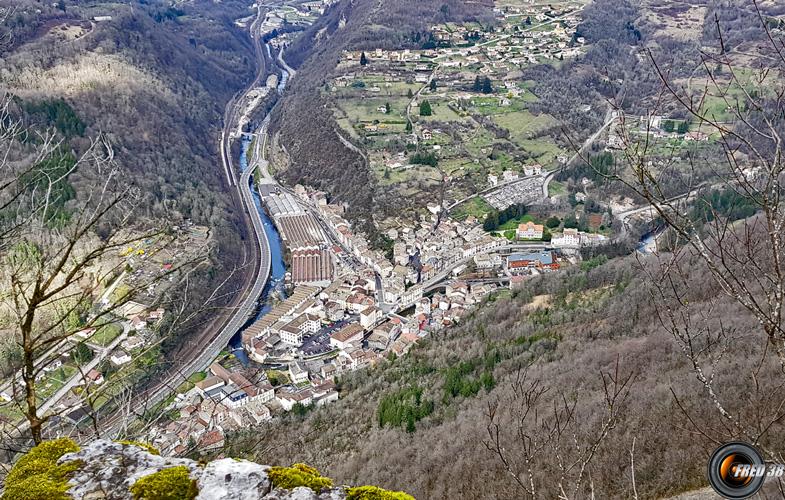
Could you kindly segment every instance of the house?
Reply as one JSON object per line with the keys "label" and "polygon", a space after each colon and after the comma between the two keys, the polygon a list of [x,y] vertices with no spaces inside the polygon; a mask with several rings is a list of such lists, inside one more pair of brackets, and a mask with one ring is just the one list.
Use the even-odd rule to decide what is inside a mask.
{"label": "house", "polygon": [[303,332],[296,323],[297,319],[293,321],[285,324],[279,326],[277,325],[273,326],[273,330],[279,335],[282,342],[295,346],[300,346],[303,342]]}
{"label": "house", "polygon": [[502,177],[505,182],[509,182],[514,181],[519,179],[519,173],[511,170],[506,170],[502,172]]}
{"label": "house", "polygon": [[543,225],[536,224],[530,221],[525,223],[519,224],[516,233],[516,237],[519,239],[535,239],[539,240],[543,238],[544,229]]}
{"label": "house", "polygon": [[473,258],[475,265],[478,270],[482,270],[498,268],[502,266],[502,259],[500,255],[496,254],[477,254]]}
{"label": "house", "polygon": [[689,132],[685,134],[684,138],[686,142],[695,141],[701,142],[704,141],[708,141],[709,137],[707,134],[697,131]]}
{"label": "house", "polygon": [[145,342],[144,338],[141,336],[134,335],[122,341],[121,345],[123,349],[130,351],[144,346]]}
{"label": "house", "polygon": [[141,317],[137,315],[132,318],[130,322],[132,328],[137,331],[143,330],[147,326],[147,322]]}
{"label": "house", "polygon": [[210,392],[225,385],[226,382],[221,378],[216,376],[206,377],[204,380],[195,383],[195,386],[198,392],[204,396],[206,396],[208,392]]}
{"label": "house", "polygon": [[206,433],[202,436],[198,443],[198,447],[200,451],[204,452],[216,450],[223,448],[224,444],[224,436],[220,431],[214,430]]}
{"label": "house", "polygon": [[96,385],[100,385],[104,382],[104,378],[101,372],[95,369],[91,369],[86,375],[86,379],[90,382]]}
{"label": "house", "polygon": [[92,337],[94,333],[95,333],[97,329],[93,327],[89,328],[87,328],[76,332],[75,335],[81,338],[86,339]]}
{"label": "house", "polygon": [[61,360],[60,359],[56,359],[51,362],[42,368],[46,372],[51,372],[60,368],[63,364]]}
{"label": "house", "polygon": [[525,284],[525,276],[515,275],[510,278],[510,282],[509,286],[511,290],[518,290],[523,288]]}
{"label": "house", "polygon": [[374,306],[371,306],[361,311],[360,316],[360,325],[365,329],[369,328],[381,319],[383,313],[380,309]]}
{"label": "house", "polygon": [[573,228],[563,230],[563,233],[554,233],[551,240],[551,244],[556,247],[572,248],[576,248],[580,247],[581,241],[580,235],[578,230]]}
{"label": "house", "polygon": [[292,383],[297,384],[304,383],[308,381],[308,371],[300,361],[296,361],[288,365],[288,371],[289,377]]}
{"label": "house", "polygon": [[126,352],[122,350],[117,350],[111,355],[110,360],[114,365],[119,366],[129,363],[132,359],[130,355]]}
{"label": "house", "polygon": [[166,311],[162,308],[158,308],[154,310],[149,312],[148,311],[147,320],[150,321],[160,321],[163,317]]}
{"label": "house", "polygon": [[339,321],[344,319],[345,315],[345,308],[336,302],[330,301],[325,304],[325,312],[329,321],[334,322]]}
{"label": "house", "polygon": [[401,327],[400,322],[395,323],[391,321],[387,321],[378,327],[374,329],[368,339],[368,348],[375,349],[381,351],[386,350],[397,338],[401,331]]}
{"label": "house", "polygon": [[311,404],[313,400],[313,392],[309,389],[305,389],[300,391],[283,390],[276,395],[276,399],[285,411],[291,411],[294,405],[298,403],[304,406],[307,406]]}
{"label": "house", "polygon": [[528,177],[536,175],[541,175],[542,173],[542,169],[541,165],[536,164],[534,165],[528,165],[524,166],[524,175]]}
{"label": "house", "polygon": [[362,341],[363,333],[364,329],[359,323],[350,323],[331,335],[330,344],[333,347],[339,349],[345,349],[353,343],[358,344]]}

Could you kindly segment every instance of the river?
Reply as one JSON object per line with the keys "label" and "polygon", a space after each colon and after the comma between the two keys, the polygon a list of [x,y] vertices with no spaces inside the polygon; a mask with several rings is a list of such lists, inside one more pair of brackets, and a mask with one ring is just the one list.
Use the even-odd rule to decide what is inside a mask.
{"label": "river", "polygon": [[[280,299],[286,298],[283,283],[286,269],[283,257],[282,243],[279,233],[263,208],[261,197],[255,187],[252,189],[255,206],[261,218],[269,244],[271,256],[271,271],[270,278],[262,293],[256,313],[232,338],[229,343],[229,348],[242,363],[248,365],[247,355],[241,345],[242,331],[251,324],[259,319],[272,309],[272,305],[269,299],[272,292]],[[253,137],[244,134],[241,144],[241,152],[239,164],[242,171],[248,168],[248,162],[247,153]],[[253,182],[253,176],[250,181]]]}

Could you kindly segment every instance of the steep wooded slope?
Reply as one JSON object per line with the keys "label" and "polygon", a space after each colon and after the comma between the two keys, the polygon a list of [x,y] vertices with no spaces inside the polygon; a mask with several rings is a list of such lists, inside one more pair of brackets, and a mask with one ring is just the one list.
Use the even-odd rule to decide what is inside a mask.
{"label": "steep wooded slope", "polygon": [[435,23],[447,20],[480,19],[489,22],[492,2],[485,0],[478,2],[464,2],[456,0],[443,0],[380,2],[376,0],[352,0],[338,3],[300,37],[287,51],[287,58],[291,64],[299,67],[298,74],[275,113],[273,125],[281,134],[281,141],[293,164],[281,175],[289,183],[303,182],[326,191],[337,200],[349,204],[349,217],[370,234],[374,234],[373,219],[375,212],[391,209],[376,203],[374,179],[362,155],[343,144],[336,134],[338,127],[320,92],[339,60],[342,51],[376,48],[399,48],[420,46],[415,40]]}

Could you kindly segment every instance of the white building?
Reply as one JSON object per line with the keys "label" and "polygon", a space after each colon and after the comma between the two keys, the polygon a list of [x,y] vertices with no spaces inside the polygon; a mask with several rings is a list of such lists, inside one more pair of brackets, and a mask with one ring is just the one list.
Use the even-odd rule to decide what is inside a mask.
{"label": "white building", "polygon": [[363,328],[368,329],[378,321],[380,320],[383,314],[381,310],[374,306],[371,306],[361,311],[360,316],[360,324]]}
{"label": "white building", "polygon": [[580,248],[581,240],[578,230],[573,228],[574,229],[565,229],[563,233],[554,233],[552,237],[551,244],[556,247],[571,248]]}
{"label": "white building", "polygon": [[119,366],[129,363],[132,359],[129,354],[122,350],[117,350],[111,355],[110,360],[114,365]]}
{"label": "white building", "polygon": [[516,237],[519,239],[542,239],[544,231],[544,226],[536,224],[530,221],[525,223],[519,224],[516,233]]}
{"label": "white building", "polygon": [[308,372],[300,361],[295,361],[288,366],[288,372],[291,382],[295,384],[299,384],[304,383],[308,381]]}

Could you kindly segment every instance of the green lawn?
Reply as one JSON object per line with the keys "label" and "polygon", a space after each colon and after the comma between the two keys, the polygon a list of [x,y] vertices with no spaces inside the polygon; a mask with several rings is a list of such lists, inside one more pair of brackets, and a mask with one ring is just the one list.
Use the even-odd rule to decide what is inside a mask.
{"label": "green lawn", "polygon": [[419,109],[413,109],[413,115],[417,117],[421,124],[434,121],[442,121],[446,122],[453,121],[467,121],[469,117],[463,117],[458,114],[449,106],[449,100],[428,99],[432,109],[433,114],[430,116],[419,116]]}
{"label": "green lawn", "polygon": [[207,376],[206,372],[200,371],[193,374],[177,388],[176,393],[184,393],[188,391],[193,388],[196,383],[204,380]]}
{"label": "green lawn", "polygon": [[110,323],[100,327],[91,338],[88,339],[88,342],[104,347],[108,345],[118,336],[122,333],[123,329],[121,325],[117,323]]}
{"label": "green lawn", "polygon": [[523,110],[494,116],[493,121],[499,126],[509,130],[511,140],[519,145],[524,141],[531,139],[535,135],[555,125],[557,120],[547,114],[535,115],[527,111]]}
{"label": "green lawn", "polygon": [[[352,99],[343,99],[337,100],[337,104],[343,111],[351,123],[360,122],[372,122],[377,119],[380,122],[403,122],[405,125],[405,111],[409,99],[397,97],[374,97],[363,99],[356,98]],[[391,109],[389,114],[379,111],[378,108],[387,104],[390,104]]]}
{"label": "green lawn", "polygon": [[537,162],[538,162],[544,166],[555,163],[558,156],[565,154],[565,151],[549,140],[545,138],[539,138],[520,141],[519,145],[525,150],[535,157]]}
{"label": "green lawn", "polygon": [[549,187],[549,196],[555,196],[564,194],[566,191],[565,185],[563,183],[553,180],[549,184],[548,189]]}
{"label": "green lawn", "polygon": [[37,395],[40,400],[44,401],[52,396],[56,392],[65,385],[66,382],[78,372],[78,370],[74,365],[66,364],[48,374],[38,385]]}
{"label": "green lawn", "polygon": [[499,227],[498,231],[517,230],[519,224],[529,222],[536,222],[531,215],[526,214],[519,218],[509,220],[500,226]]}
{"label": "green lawn", "polygon": [[480,220],[483,220],[487,214],[491,212],[493,209],[485,200],[480,197],[475,197],[457,206],[450,212],[450,216],[456,220],[462,221],[470,216],[474,216]]}

